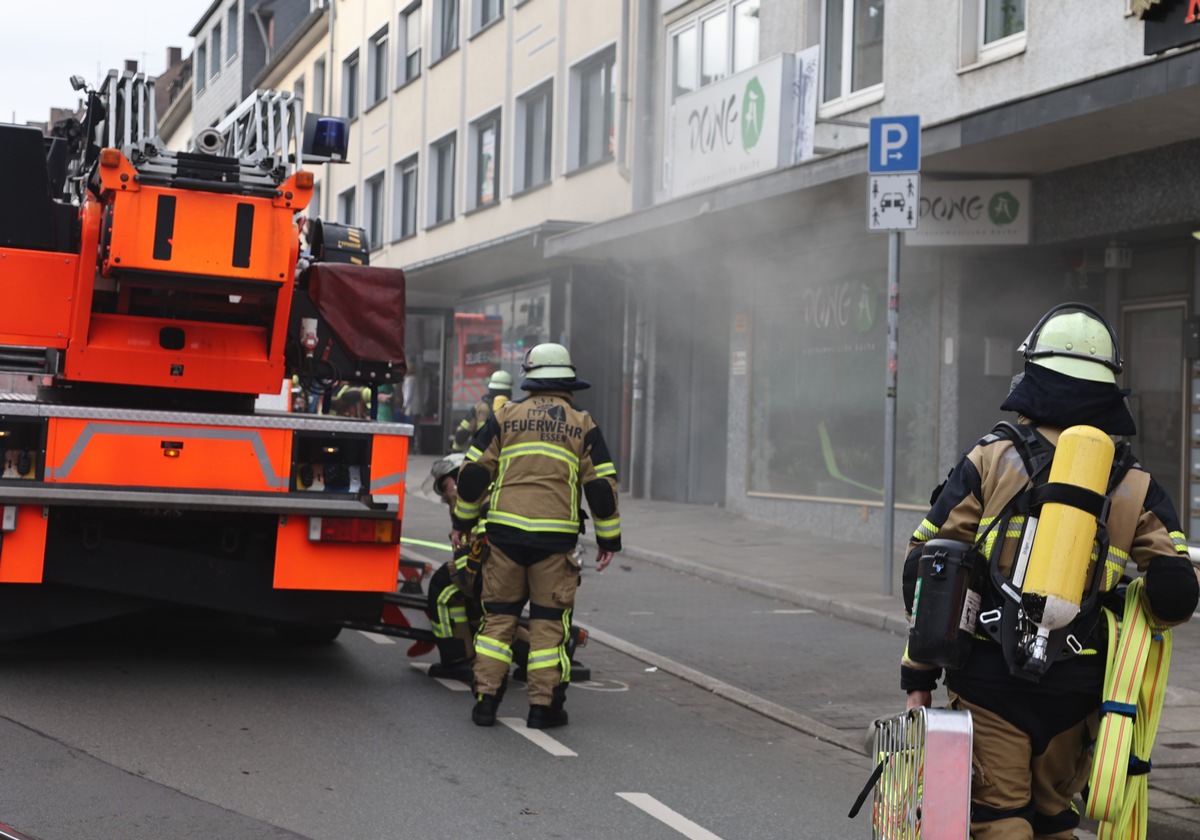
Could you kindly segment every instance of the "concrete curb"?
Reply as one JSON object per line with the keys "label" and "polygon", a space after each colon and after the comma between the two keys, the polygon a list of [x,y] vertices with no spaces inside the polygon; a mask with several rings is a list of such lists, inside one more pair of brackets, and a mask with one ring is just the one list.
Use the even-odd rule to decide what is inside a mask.
{"label": "concrete curb", "polygon": [[748,709],[820,740],[862,755],[868,755],[865,745],[839,730],[686,666],[597,629],[588,628],[589,639],[650,665]]}

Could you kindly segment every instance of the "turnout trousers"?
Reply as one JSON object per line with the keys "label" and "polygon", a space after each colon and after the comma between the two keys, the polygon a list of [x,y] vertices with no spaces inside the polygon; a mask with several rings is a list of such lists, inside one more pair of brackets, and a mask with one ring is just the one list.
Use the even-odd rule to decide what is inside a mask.
{"label": "turnout trousers", "polygon": [[1051,737],[1043,752],[1035,755],[1033,742],[1029,735],[999,715],[970,702],[950,691],[950,709],[971,711],[974,729],[973,774],[971,789],[971,837],[975,840],[1071,840],[1080,818],[1071,801],[1087,785],[1091,767],[1090,745],[1097,729],[1096,713]]}
{"label": "turnout trousers", "polygon": [[498,693],[513,661],[513,643],[517,635],[518,621],[525,603],[529,602],[529,652],[527,668],[527,685],[530,705],[552,705],[556,698],[561,702],[563,688],[570,678],[570,661],[567,655],[566,646],[581,568],[568,553],[552,553],[530,562],[519,562],[518,551],[492,544],[489,557],[483,568],[483,621],[475,639],[474,690],[477,695]]}

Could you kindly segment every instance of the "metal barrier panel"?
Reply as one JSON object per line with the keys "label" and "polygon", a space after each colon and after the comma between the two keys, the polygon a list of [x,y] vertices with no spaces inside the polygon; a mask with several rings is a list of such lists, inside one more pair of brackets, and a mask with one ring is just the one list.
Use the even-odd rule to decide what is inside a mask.
{"label": "metal barrier panel", "polygon": [[873,760],[883,765],[874,793],[872,828],[874,840],[967,840],[970,829],[970,796],[972,729],[971,713],[920,708],[876,722]]}

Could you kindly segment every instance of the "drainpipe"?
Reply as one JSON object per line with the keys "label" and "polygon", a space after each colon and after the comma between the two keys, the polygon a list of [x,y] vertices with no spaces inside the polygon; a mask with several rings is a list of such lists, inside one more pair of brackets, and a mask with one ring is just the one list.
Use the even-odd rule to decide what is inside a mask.
{"label": "drainpipe", "polygon": [[632,178],[627,159],[627,146],[629,95],[629,80],[632,66],[630,50],[630,0],[622,0],[619,49],[621,54],[622,70],[620,80],[616,159],[619,174],[628,182]]}
{"label": "drainpipe", "polygon": [[650,0],[639,0],[636,42],[636,60],[637,74],[635,100],[636,105],[633,162],[633,210],[648,208],[653,202],[655,177],[654,154],[655,119],[654,112],[655,91],[658,86],[654,77],[655,61],[656,17],[659,4]]}

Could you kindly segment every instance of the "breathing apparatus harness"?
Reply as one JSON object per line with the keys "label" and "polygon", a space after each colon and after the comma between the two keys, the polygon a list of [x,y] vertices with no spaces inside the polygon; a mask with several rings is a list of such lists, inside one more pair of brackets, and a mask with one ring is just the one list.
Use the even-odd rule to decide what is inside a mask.
{"label": "breathing apparatus harness", "polygon": [[988,527],[1006,535],[1013,516],[1022,516],[1015,570],[1021,551],[1028,551],[1030,521],[1046,502],[1056,502],[1078,508],[1095,516],[1097,522],[1092,577],[1081,603],[1077,617],[1068,625],[1050,632],[1047,659],[1040,661],[1031,655],[1037,633],[1022,603],[1020,583],[1004,575],[998,566],[1004,540],[988,542],[986,531],[981,539],[988,565],[987,575],[991,583],[985,590],[977,626],[984,636],[999,644],[1012,675],[1037,682],[1051,663],[1084,653],[1084,644],[1098,625],[1108,553],[1107,521],[1111,494],[1135,462],[1128,443],[1123,442],[1117,447],[1104,496],[1074,485],[1047,482],[1046,469],[1054,458],[1054,447],[1031,426],[1003,421],[995,426],[992,433],[998,438],[1010,440],[1022,459],[1029,477],[1029,484],[1015,495]]}

